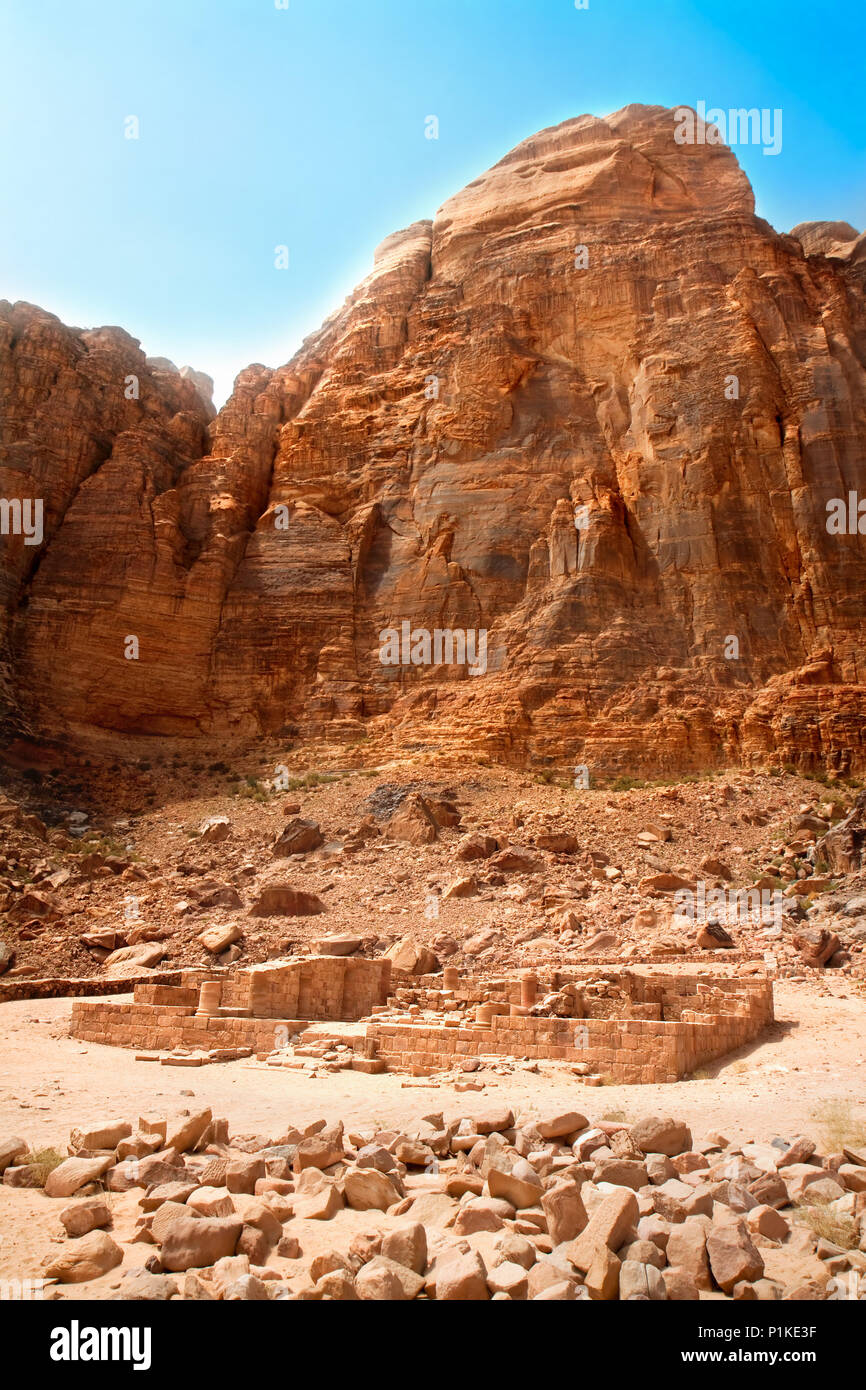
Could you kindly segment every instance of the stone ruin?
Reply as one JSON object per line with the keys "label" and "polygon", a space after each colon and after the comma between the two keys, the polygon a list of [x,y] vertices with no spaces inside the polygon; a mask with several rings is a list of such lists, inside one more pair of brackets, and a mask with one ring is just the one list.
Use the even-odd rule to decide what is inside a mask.
{"label": "stone ruin", "polygon": [[496,980],[471,980],[448,966],[439,974],[416,978],[394,970],[389,959],[314,956],[231,971],[219,968],[182,970],[179,985],[138,984],[131,1004],[91,998],[73,1002],[71,1034],[84,1040],[151,1051],[188,1048],[203,1060],[228,1060],[253,1053],[277,1065],[294,1051],[339,1042],[352,1048],[348,1065],[363,1072],[398,1070],[420,1075],[451,1068],[472,1057],[556,1060],[573,1064],[580,1073],[626,1084],[674,1082],[757,1037],[773,1019],[773,984],[765,974],[737,975],[720,966],[710,971],[653,966],[548,968]]}

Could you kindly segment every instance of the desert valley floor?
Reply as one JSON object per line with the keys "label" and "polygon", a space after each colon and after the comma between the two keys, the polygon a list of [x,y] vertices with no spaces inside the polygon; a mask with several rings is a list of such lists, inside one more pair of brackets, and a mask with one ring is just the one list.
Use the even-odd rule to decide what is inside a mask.
{"label": "desert valley floor", "polygon": [[[0,1011],[0,1162],[0,1280],[44,1277],[46,1298],[347,1298],[829,1298],[866,1270],[862,1226],[866,1195],[866,877],[858,861],[864,800],[855,782],[733,771],[686,781],[583,788],[565,778],[470,764],[445,768],[423,752],[374,766],[348,766],[323,750],[274,752],[266,766],[258,752],[226,762],[136,761],[118,772],[90,765],[90,799],[75,801],[75,773],[10,771],[2,819],[6,913]],[[500,1027],[670,1029],[677,981],[695,977],[772,988],[774,1017],[743,1043],[666,1083],[623,1084],[602,1065],[495,1042]],[[260,1047],[207,1048],[207,1027],[252,1026],[249,1010],[224,1007],[238,981],[350,961],[389,962],[388,1000],[316,1023]],[[729,920],[715,937],[682,911],[676,884],[731,892],[772,883],[779,911],[758,920]],[[129,1016],[202,1019],[208,979],[222,982],[199,1045],[146,1046],[121,1033]],[[635,1003],[620,987],[631,978],[665,982],[662,1005]],[[474,1041],[444,1064],[422,1051],[449,1030]],[[95,1041],[79,1020],[92,1008],[125,1046]],[[419,1053],[387,1053],[393,1029],[421,1038]],[[195,981],[186,1011],[164,1002],[182,996]],[[553,1035],[505,1031],[507,1039]]]}

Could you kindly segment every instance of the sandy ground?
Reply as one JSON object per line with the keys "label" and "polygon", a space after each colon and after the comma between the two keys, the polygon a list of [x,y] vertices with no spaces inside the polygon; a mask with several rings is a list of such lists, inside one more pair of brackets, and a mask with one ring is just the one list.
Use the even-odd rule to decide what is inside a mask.
{"label": "sandy ground", "polygon": [[[248,1060],[189,1069],[135,1061],[134,1051],[86,1043],[68,1036],[71,1000],[55,999],[0,1004],[0,1135],[20,1134],[32,1144],[64,1147],[73,1125],[89,1126],[107,1118],[134,1120],[139,1113],[173,1115],[205,1104],[229,1120],[232,1134],[277,1134],[289,1124],[302,1127],[321,1117],[358,1127],[406,1125],[432,1111],[470,1114],[474,1092],[459,1093],[450,1082],[436,1085],[397,1074],[369,1076],[349,1071],[311,1075]],[[516,1114],[527,1117],[568,1105],[598,1119],[615,1110],[631,1121],[660,1110],[688,1120],[696,1136],[715,1128],[734,1139],[814,1131],[817,1111],[828,1099],[846,1100],[866,1111],[866,1006],[839,981],[830,993],[817,997],[796,981],[776,984],[776,1024],[760,1039],[704,1069],[706,1078],[663,1085],[589,1087],[560,1063],[541,1061],[537,1074],[519,1070],[498,1076],[485,1069],[468,1080],[485,1082],[483,1094],[507,1099]]]}
{"label": "sandy ground", "polygon": [[[829,1100],[848,1102],[854,1120],[866,1124],[866,1008],[840,979],[829,993],[816,997],[804,985],[781,981],[776,990],[776,1024],[760,1039],[709,1068],[704,1078],[660,1086],[588,1087],[560,1064],[540,1062],[538,1074],[517,1069],[511,1075],[475,1074],[485,1090],[458,1092],[452,1083],[432,1084],[393,1074],[370,1076],[352,1072],[308,1074],[249,1061],[191,1069],[135,1062],[134,1052],[84,1043],[67,1035],[71,1001],[64,999],[7,1003],[0,1006],[0,1137],[18,1133],[34,1147],[53,1145],[63,1152],[71,1128],[109,1118],[135,1119],[139,1113],[175,1115],[206,1105],[229,1120],[231,1133],[277,1136],[290,1124],[302,1127],[319,1118],[342,1119],[347,1128],[406,1127],[426,1114],[470,1115],[477,1099],[506,1100],[520,1118],[534,1117],[572,1107],[596,1120],[607,1117],[632,1121],[659,1110],[687,1120],[696,1136],[718,1129],[733,1141],[805,1132],[822,1141],[821,1109]],[[64,1203],[0,1185],[0,1279],[32,1277],[64,1235],[57,1216]],[[333,1222],[299,1222],[302,1247],[306,1256],[383,1221],[382,1214],[343,1212]],[[144,1262],[154,1247],[137,1244],[127,1251],[123,1267],[87,1285],[64,1290],[63,1297],[110,1298],[125,1267]],[[136,1192],[113,1197],[116,1234],[127,1239],[138,1211]],[[293,1263],[276,1261],[290,1277]]]}

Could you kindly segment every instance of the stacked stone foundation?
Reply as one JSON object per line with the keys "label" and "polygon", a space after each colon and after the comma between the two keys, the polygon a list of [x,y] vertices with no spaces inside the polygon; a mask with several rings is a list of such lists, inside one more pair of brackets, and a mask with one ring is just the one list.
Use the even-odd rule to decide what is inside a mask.
{"label": "stacked stone foundation", "polygon": [[275,963],[236,972],[198,970],[182,971],[180,986],[140,985],[135,987],[133,1002],[121,1004],[98,1000],[78,1000],[72,1006],[71,1034],[88,1041],[149,1050],[239,1048],[267,1051],[283,1044],[314,1020],[354,1021],[367,1015],[388,998],[391,962],[339,957],[317,957],[307,960]]}
{"label": "stacked stone foundation", "polygon": [[673,1082],[756,1038],[773,1018],[772,982],[766,977],[697,973],[669,973],[653,968],[551,973],[543,988],[574,987],[574,1017],[543,1016],[529,1004],[540,982],[537,977],[466,982],[427,976],[411,989],[402,986],[390,995],[390,962],[340,957],[314,957],[299,961],[272,963],[233,973],[203,970],[182,972],[181,985],[137,985],[131,1004],[98,999],[74,1001],[71,1033],[88,1041],[156,1051],[178,1049],[248,1049],[265,1054],[284,1047],[313,1022],[362,1022],[352,1046],[392,1069],[418,1073],[449,1069],[474,1056],[584,1063],[581,1071],[624,1084]]}
{"label": "stacked stone foundation", "polygon": [[377,1054],[390,1067],[408,1070],[448,1069],[467,1057],[494,1056],[583,1063],[593,1072],[620,1084],[667,1083],[683,1078],[705,1063],[731,1052],[757,1036],[772,1017],[764,1009],[747,1007],[726,1014],[688,1012],[678,1021],[639,1019],[603,1019],[563,1020],[495,1015],[488,1026],[464,1027],[432,1027],[426,1024],[374,1025],[367,1030],[378,1042]]}
{"label": "stacked stone foundation", "polygon": [[[485,994],[494,1011],[488,1022],[469,1025],[458,1019],[432,1024],[427,1020],[377,1023],[368,1027],[367,1036],[377,1042],[377,1054],[390,1068],[417,1071],[449,1069],[468,1057],[484,1056],[583,1063],[589,1072],[622,1084],[671,1083],[756,1038],[773,1019],[772,981],[765,977],[744,978],[610,969],[584,972],[598,981],[600,975],[627,993],[626,1016],[593,1016],[601,1001],[587,1001],[581,1018],[534,1017],[521,1007],[521,981],[492,982]],[[556,988],[586,982],[581,973],[553,972],[547,983]],[[485,991],[477,985],[453,992],[455,1001],[479,1005]],[[446,1002],[447,994],[425,983],[417,1003]],[[404,1000],[410,990],[397,992]]]}

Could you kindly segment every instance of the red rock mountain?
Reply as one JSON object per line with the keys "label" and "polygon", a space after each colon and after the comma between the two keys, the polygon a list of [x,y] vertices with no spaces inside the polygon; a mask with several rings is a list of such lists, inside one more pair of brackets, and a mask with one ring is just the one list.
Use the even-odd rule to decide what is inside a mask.
{"label": "red rock mountain", "polygon": [[[585,115],[531,137],[425,221],[392,235],[378,248],[372,273],[284,368],[247,367],[215,419],[200,379],[142,354],[136,341],[115,327],[82,332],[29,305],[0,303],[0,496],[45,499],[43,545],[2,537],[6,728],[72,735],[93,728],[197,738],[299,730],[482,751],[502,760],[631,772],[773,761],[854,770],[866,766],[866,538],[828,530],[828,501],[866,494],[866,259],[863,239],[845,223],[811,223],[782,236],[755,214],[751,186],[725,145],[676,143],[673,111],[633,105],[603,120]],[[472,676],[464,665],[382,665],[379,633],[407,621],[413,628],[486,630],[487,672]],[[128,636],[138,637],[138,660],[126,658]]]}

